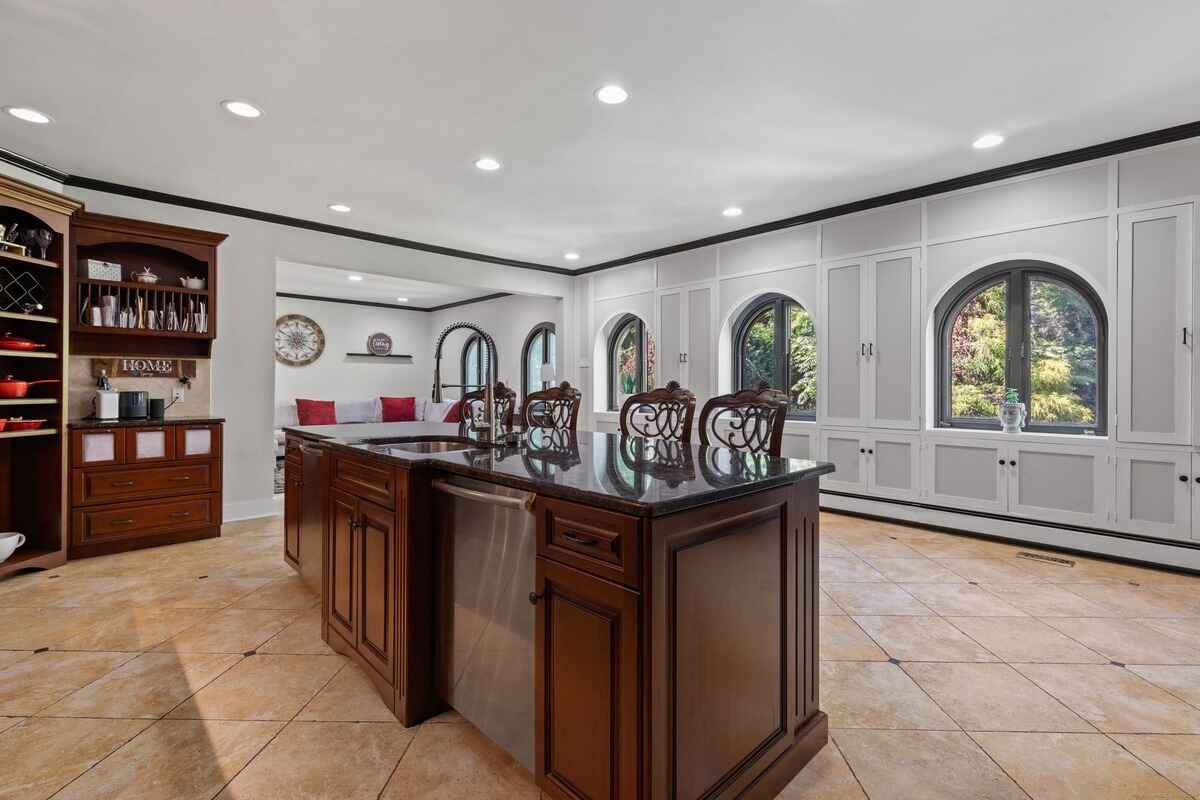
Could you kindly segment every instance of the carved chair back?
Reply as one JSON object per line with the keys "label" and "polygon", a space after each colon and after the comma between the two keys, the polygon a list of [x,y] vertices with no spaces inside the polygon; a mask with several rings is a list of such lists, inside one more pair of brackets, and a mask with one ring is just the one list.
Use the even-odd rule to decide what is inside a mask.
{"label": "carved chair back", "polygon": [[535,427],[574,431],[577,426],[577,420],[582,398],[581,392],[570,385],[566,380],[558,386],[530,393],[525,397],[521,412],[522,424],[528,428]]}
{"label": "carved chair back", "polygon": [[693,392],[683,388],[676,381],[671,381],[664,387],[632,395],[623,403],[620,414],[620,428],[623,436],[674,441],[690,443],[691,432],[696,401]]}
{"label": "carved chair back", "polygon": [[[516,393],[502,382],[497,382],[493,391],[494,419],[506,430],[510,430],[513,426],[516,404]],[[477,414],[482,416],[484,404],[485,389],[479,389],[474,391],[466,393],[462,396],[462,412],[461,416],[464,424],[468,424]]]}
{"label": "carved chair back", "polygon": [[740,451],[775,456],[780,456],[784,423],[788,407],[787,396],[782,392],[772,389],[764,382],[760,382],[756,387],[712,398],[704,405],[700,417],[700,441],[703,446],[722,447]]}

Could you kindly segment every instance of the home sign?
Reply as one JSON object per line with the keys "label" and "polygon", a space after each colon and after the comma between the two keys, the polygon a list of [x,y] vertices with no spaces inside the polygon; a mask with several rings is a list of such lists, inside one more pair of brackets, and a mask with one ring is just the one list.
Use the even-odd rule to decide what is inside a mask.
{"label": "home sign", "polygon": [[146,357],[118,357],[114,358],[92,358],[92,372],[94,377],[99,377],[102,370],[110,377],[117,378],[129,377],[188,378],[196,377],[196,362],[192,360]]}

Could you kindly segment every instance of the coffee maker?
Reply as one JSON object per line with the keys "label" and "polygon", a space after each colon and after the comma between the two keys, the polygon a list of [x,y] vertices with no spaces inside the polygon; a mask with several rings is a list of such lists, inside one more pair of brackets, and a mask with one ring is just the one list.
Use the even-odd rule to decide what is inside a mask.
{"label": "coffee maker", "polygon": [[148,391],[119,391],[119,418],[124,419],[144,419],[148,417],[149,396]]}

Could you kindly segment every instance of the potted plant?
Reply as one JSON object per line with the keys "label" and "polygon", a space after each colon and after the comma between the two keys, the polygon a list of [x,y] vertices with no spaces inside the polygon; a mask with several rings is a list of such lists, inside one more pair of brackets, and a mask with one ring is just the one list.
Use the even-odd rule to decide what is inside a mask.
{"label": "potted plant", "polygon": [[1026,419],[1026,403],[1020,402],[1017,390],[1012,388],[1007,388],[1004,398],[999,404],[998,417],[1004,432],[1009,433],[1019,433],[1024,426]]}

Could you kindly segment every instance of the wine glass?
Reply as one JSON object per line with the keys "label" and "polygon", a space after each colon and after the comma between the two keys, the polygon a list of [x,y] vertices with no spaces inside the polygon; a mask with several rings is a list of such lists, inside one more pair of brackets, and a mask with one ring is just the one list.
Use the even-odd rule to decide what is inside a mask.
{"label": "wine glass", "polygon": [[47,249],[53,240],[53,234],[49,229],[42,228],[34,230],[32,238],[34,242],[40,249],[40,256],[44,261],[47,257]]}

